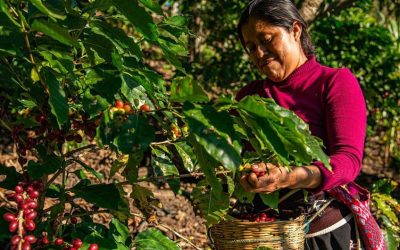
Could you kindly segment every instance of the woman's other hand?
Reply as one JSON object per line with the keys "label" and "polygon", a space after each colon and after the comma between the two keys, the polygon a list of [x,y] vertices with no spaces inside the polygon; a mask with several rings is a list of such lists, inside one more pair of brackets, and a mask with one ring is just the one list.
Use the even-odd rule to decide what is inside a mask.
{"label": "woman's other hand", "polygon": [[[251,192],[268,194],[283,188],[288,188],[292,189],[301,188],[314,189],[319,187],[322,181],[321,173],[318,167],[313,165],[307,166],[295,167],[289,172],[286,168],[277,166],[270,163],[258,163],[252,165],[251,173],[242,173],[240,182],[247,192]],[[263,171],[266,174],[262,175]]]}

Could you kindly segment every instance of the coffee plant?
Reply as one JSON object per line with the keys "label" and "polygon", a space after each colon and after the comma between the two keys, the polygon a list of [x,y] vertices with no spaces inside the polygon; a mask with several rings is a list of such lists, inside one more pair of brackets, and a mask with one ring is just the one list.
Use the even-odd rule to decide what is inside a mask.
{"label": "coffee plant", "polygon": [[[167,182],[174,192],[180,192],[180,174],[199,174],[205,177],[192,192],[193,199],[210,225],[229,218],[230,196],[244,202],[251,202],[253,197],[237,184],[242,165],[261,160],[287,167],[308,164],[316,160],[322,161],[329,169],[328,158],[321,147],[321,141],[311,135],[306,124],[293,113],[280,107],[271,100],[250,95],[238,103],[232,96],[222,96],[213,104],[200,86],[182,65],[187,52],[189,32],[184,16],[169,16],[156,1],[143,0],[41,1],[0,0],[0,126],[6,133],[1,135],[13,142],[18,158],[14,166],[0,165],[0,175],[5,176],[0,183],[0,187],[7,190],[6,206],[1,208],[0,239],[6,249],[129,249],[134,246],[138,249],[177,249],[177,245],[156,229],[158,224],[154,209],[160,204],[150,190],[139,184],[144,181]],[[118,157],[110,170],[109,176],[105,176],[78,158],[79,154],[88,149],[95,150],[106,148],[114,152]],[[128,218],[140,217],[155,227],[135,235],[129,233]],[[163,67],[174,73],[168,80],[149,65],[149,58],[157,58]],[[97,213],[109,213],[113,218],[108,225],[94,223],[92,216]],[[139,168],[147,155],[151,160],[148,176],[139,176]],[[278,194],[263,195],[263,201],[272,207],[277,208]],[[248,141],[255,150],[251,153],[243,153],[243,141]],[[120,182],[110,181],[118,171],[125,180]],[[131,202],[142,214],[134,214],[129,207]],[[90,204],[89,208],[78,205],[77,198]],[[48,199],[57,200],[51,206],[46,205]],[[261,214],[258,220],[267,220],[267,216]],[[80,168],[76,171],[71,167],[77,164]],[[128,187],[132,191],[128,194],[123,187]],[[71,176],[80,180],[76,183]]]}

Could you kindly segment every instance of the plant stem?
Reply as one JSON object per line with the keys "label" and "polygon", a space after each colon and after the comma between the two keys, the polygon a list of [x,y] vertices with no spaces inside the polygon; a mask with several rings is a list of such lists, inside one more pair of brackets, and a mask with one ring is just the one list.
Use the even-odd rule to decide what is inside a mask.
{"label": "plant stem", "polygon": [[63,220],[67,220],[74,217],[80,217],[88,215],[93,215],[103,213],[110,213],[110,211],[108,210],[102,210],[98,211],[93,211],[82,213],[73,214],[66,216],[65,215]]}
{"label": "plant stem", "polygon": [[45,188],[43,189],[46,190],[49,188],[49,187],[62,172],[62,169],[59,169],[46,184]]}
{"label": "plant stem", "polygon": [[87,149],[91,149],[96,147],[96,145],[87,145],[85,146],[84,146],[80,148],[78,148],[66,153],[65,156],[65,157],[69,157],[76,153]]}
{"label": "plant stem", "polygon": [[24,231],[23,224],[24,221],[23,216],[23,211],[22,208],[19,212],[18,216],[17,220],[18,218],[18,234],[21,238],[21,239],[18,244],[18,250],[21,250],[22,249],[23,237],[23,229]]}
{"label": "plant stem", "polygon": [[172,232],[177,236],[182,239],[197,250],[202,250],[202,249],[193,244],[190,240],[185,237],[168,226],[163,224],[157,224],[157,228],[161,227],[166,229]]}
{"label": "plant stem", "polygon": [[49,94],[49,91],[46,84],[41,76],[40,76],[38,68],[33,56],[33,54],[29,40],[28,33],[28,32],[21,17],[22,15],[22,14],[19,10],[18,12],[19,16],[21,25],[21,31],[23,32],[24,36],[24,40],[29,53],[29,58],[33,66],[33,69],[38,76],[41,83],[47,94]]}
{"label": "plant stem", "polygon": [[[170,176],[163,176],[148,178],[142,178],[137,180],[137,182],[150,182],[158,180],[163,180],[163,181],[176,179],[187,178],[199,178],[204,176],[206,174],[202,173],[189,173],[191,174],[186,174]],[[223,174],[227,174],[232,172],[228,171],[218,171],[220,172],[216,172],[216,175]],[[132,184],[127,181],[123,182],[122,182],[115,184],[118,185],[127,185]]]}

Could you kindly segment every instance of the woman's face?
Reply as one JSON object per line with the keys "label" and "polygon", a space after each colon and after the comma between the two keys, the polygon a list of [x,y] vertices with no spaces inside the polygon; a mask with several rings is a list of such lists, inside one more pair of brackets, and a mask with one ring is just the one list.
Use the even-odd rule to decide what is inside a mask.
{"label": "woman's face", "polygon": [[272,25],[265,21],[257,19],[250,18],[248,22],[242,26],[242,33],[246,49],[251,59],[261,73],[265,74],[269,79],[275,82],[279,82],[285,79],[298,67],[307,60],[301,47],[300,39],[301,33],[301,25],[296,22],[293,24],[293,28],[289,31],[287,29],[277,26]]}

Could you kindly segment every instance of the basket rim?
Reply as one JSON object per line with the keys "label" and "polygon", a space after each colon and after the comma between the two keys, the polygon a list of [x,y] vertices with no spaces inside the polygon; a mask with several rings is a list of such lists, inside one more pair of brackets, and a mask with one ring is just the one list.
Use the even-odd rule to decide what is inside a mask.
{"label": "basket rim", "polygon": [[276,225],[283,224],[288,224],[292,223],[296,224],[300,222],[302,222],[304,225],[306,221],[306,217],[305,215],[301,215],[291,220],[277,220],[273,221],[257,222],[250,221],[246,220],[242,220],[238,219],[222,221],[210,227],[211,228],[213,228],[217,226],[222,226],[231,224],[248,225],[263,225],[263,226],[267,225],[271,225],[278,224]]}

